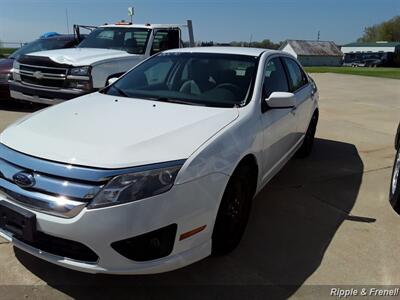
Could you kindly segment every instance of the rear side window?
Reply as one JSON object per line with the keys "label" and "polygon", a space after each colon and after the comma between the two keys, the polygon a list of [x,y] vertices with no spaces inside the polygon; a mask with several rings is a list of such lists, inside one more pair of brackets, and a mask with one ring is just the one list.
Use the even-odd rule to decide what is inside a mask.
{"label": "rear side window", "polygon": [[296,62],[292,59],[285,57],[283,59],[287,68],[289,74],[291,86],[291,91],[293,92],[299,89],[308,83],[307,77],[306,76],[304,72]]}
{"label": "rear side window", "polygon": [[263,92],[264,98],[268,98],[273,92],[289,92],[289,88],[287,78],[282,64],[279,58],[272,58],[267,64],[264,71],[264,77]]}

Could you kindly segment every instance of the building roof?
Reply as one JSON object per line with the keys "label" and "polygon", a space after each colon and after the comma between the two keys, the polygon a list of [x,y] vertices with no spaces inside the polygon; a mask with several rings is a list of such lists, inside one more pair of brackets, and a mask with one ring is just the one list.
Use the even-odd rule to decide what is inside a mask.
{"label": "building roof", "polygon": [[343,54],[337,46],[333,41],[325,41],[303,40],[286,40],[284,44],[280,47],[280,51],[289,44],[293,49],[297,55],[314,56],[343,56]]}
{"label": "building roof", "polygon": [[258,56],[265,52],[278,52],[274,50],[273,50],[257,48],[241,47],[218,47],[213,46],[215,47],[203,47],[185,48],[175,49],[164,51],[166,52],[170,52],[175,53],[173,52],[188,53],[205,53],[226,54],[241,55],[254,56]]}
{"label": "building roof", "polygon": [[382,41],[378,42],[374,42],[358,43],[351,43],[341,46],[344,47],[393,47],[400,46],[400,42],[391,42]]}

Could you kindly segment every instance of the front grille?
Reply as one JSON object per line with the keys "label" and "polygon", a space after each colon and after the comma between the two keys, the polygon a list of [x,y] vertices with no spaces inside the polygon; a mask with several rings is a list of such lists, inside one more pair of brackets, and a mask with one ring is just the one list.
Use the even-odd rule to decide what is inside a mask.
{"label": "front grille", "polygon": [[54,74],[62,75],[66,75],[67,71],[67,69],[65,68],[53,68],[40,66],[36,66],[26,65],[20,64],[20,70],[23,71],[30,72],[34,72],[39,71],[43,73]]}
{"label": "front grille", "polygon": [[46,252],[52,254],[66,258],[82,261],[94,263],[98,261],[99,257],[95,252],[85,245],[78,242],[52,236],[39,231],[37,231],[35,237],[35,241],[31,242],[20,238],[17,239],[33,247]]}
{"label": "front grille", "polygon": [[47,87],[62,88],[64,85],[64,80],[54,79],[38,79],[34,77],[26,75],[22,75],[22,72],[21,75],[21,81],[24,83],[35,85],[37,85]]}
{"label": "front grille", "polygon": [[45,57],[38,57],[26,55],[21,57],[18,61],[20,64],[19,68],[19,72],[21,76],[21,81],[27,84],[55,88],[60,88],[64,87],[65,80],[68,72],[69,66],[64,64],[60,64],[56,63]]}

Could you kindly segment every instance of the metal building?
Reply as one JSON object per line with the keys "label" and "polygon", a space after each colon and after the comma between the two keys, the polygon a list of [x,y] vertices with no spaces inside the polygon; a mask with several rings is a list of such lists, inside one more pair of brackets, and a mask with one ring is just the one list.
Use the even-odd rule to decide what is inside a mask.
{"label": "metal building", "polygon": [[335,43],[331,41],[319,41],[297,40],[286,40],[280,48],[280,50],[284,51],[293,55],[300,61],[303,66],[339,66],[342,64],[343,54]]}
{"label": "metal building", "polygon": [[342,46],[341,50],[344,54],[351,53],[399,53],[400,51],[400,42],[396,42],[378,41],[379,42],[359,43],[353,43],[347,44]]}

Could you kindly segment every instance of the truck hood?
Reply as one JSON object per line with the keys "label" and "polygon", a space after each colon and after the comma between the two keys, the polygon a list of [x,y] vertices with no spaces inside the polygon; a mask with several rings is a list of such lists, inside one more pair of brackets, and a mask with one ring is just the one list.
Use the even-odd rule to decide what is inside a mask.
{"label": "truck hood", "polygon": [[67,64],[75,66],[91,65],[97,62],[112,59],[126,57],[134,57],[140,55],[130,54],[125,51],[107,49],[87,48],[69,48],[67,49],[62,49],[43,51],[31,53],[30,52],[29,56],[34,56],[47,57],[57,63],[62,64]]}
{"label": "truck hood", "polygon": [[237,118],[239,114],[237,108],[217,108],[168,103],[104,95],[99,93],[93,93],[49,108],[34,114],[11,125],[0,136],[0,142],[10,148],[29,155],[53,161],[76,165],[110,169],[130,167],[149,164],[183,159],[187,158],[204,143],[219,131]]}

